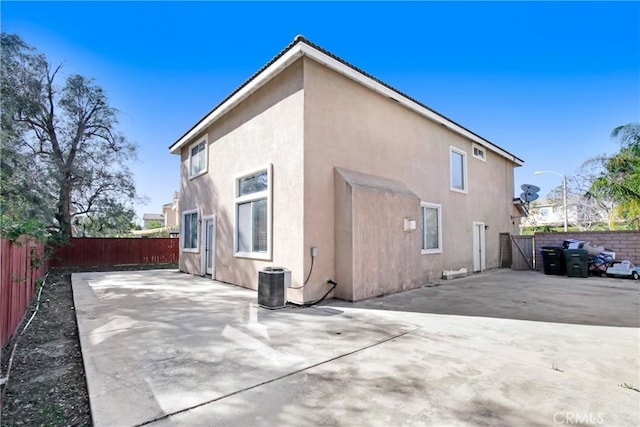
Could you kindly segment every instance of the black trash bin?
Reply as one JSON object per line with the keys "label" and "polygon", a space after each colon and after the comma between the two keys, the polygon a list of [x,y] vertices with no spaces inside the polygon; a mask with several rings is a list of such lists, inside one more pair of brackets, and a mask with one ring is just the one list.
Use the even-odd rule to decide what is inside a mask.
{"label": "black trash bin", "polygon": [[566,265],[563,252],[565,250],[561,247],[553,246],[543,246],[540,252],[542,256],[543,266],[543,270],[544,274],[551,275],[557,275],[561,276],[565,274],[565,265]]}
{"label": "black trash bin", "polygon": [[585,278],[589,276],[588,261],[588,254],[587,250],[581,249],[567,249],[564,251],[564,255],[566,262],[567,275],[570,277],[580,277]]}
{"label": "black trash bin", "polygon": [[258,296],[258,303],[261,307],[271,309],[281,308],[286,306],[286,288],[290,286],[291,280],[291,273],[288,269],[279,267],[267,267],[259,271]]}

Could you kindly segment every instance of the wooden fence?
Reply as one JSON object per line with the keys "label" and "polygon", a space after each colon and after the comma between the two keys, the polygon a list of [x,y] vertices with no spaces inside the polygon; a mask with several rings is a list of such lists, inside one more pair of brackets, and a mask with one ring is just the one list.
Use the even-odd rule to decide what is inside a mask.
{"label": "wooden fence", "polygon": [[22,320],[36,290],[36,282],[44,277],[48,270],[48,266],[45,257],[44,243],[34,243],[24,240],[14,243],[7,240],[1,240],[0,253],[0,346],[7,344]]}
{"label": "wooden fence", "polygon": [[534,236],[528,235],[511,235],[512,247],[512,256],[513,256],[511,269],[515,270],[533,270],[535,266],[534,245]]}
{"label": "wooden fence", "polygon": [[58,248],[54,253],[50,261],[51,267],[68,267],[75,268],[98,267],[106,267],[122,265],[171,264],[178,262],[179,252],[179,239],[175,238],[72,238],[69,245]]}

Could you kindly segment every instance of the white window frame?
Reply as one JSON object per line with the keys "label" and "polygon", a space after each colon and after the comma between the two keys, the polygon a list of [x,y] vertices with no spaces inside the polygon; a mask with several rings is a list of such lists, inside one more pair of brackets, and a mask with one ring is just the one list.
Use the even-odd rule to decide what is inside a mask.
{"label": "white window frame", "polygon": [[[474,143],[472,146],[472,154],[474,158],[481,160],[481,161],[486,162],[486,157],[487,153],[485,148],[483,146]],[[476,150],[477,150],[483,154],[480,155],[476,155]]]}
{"label": "white window frame", "polygon": [[[236,176],[234,180],[235,210],[234,239],[234,256],[240,258],[245,258],[265,260],[271,260],[272,254],[272,230],[273,216],[272,197],[273,193],[272,176],[272,165],[269,164],[255,169],[250,172]],[[242,252],[238,250],[239,241],[238,237],[239,229],[239,205],[258,200],[267,198],[267,252]],[[267,190],[246,195],[239,196],[239,184],[241,179],[267,171]]]}
{"label": "white window frame", "polygon": [[[194,143],[189,146],[188,153],[188,171],[189,179],[193,179],[198,177],[208,172],[208,136],[204,135],[203,137],[199,139]],[[192,175],[192,164],[193,160],[192,153],[192,149],[200,144],[204,144],[204,150],[201,152],[204,157],[204,168],[196,173]]]}
{"label": "white window frame", "polygon": [[[450,170],[450,187],[451,191],[463,193],[468,193],[467,159],[467,155],[466,151],[457,148],[453,146],[450,146],[449,158]],[[454,187],[454,173],[453,158],[452,153],[456,153],[461,155],[463,159],[463,172],[463,189],[458,188]]]}
{"label": "white window frame", "polygon": [[[182,212],[182,216],[181,231],[180,235],[181,237],[180,247],[183,252],[195,253],[199,253],[200,229],[201,220],[200,215],[197,209],[190,209]],[[195,244],[196,246],[193,248],[185,248],[186,238],[185,228],[186,222],[186,215],[196,214],[196,220],[197,228]]]}
{"label": "white window frame", "polygon": [[[438,204],[426,202],[421,202],[422,226],[422,241],[421,254],[437,254],[442,253],[443,244],[442,241],[442,206]],[[424,212],[425,208],[437,209],[438,233],[438,248],[434,248],[428,249],[425,248],[425,217]]]}

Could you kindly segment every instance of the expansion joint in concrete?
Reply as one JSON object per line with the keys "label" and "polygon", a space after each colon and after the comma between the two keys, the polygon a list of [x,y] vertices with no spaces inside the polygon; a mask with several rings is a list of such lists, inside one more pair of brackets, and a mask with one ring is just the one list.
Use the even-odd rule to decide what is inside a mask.
{"label": "expansion joint in concrete", "polygon": [[357,349],[311,365],[299,369],[269,380],[253,385],[201,403],[169,413],[145,422],[135,425],[135,427],[140,427],[186,412],[227,398],[280,380],[306,371],[314,368],[340,359],[363,351],[386,343],[404,336],[420,329],[421,328],[416,328],[409,331],[404,332],[374,343]]}

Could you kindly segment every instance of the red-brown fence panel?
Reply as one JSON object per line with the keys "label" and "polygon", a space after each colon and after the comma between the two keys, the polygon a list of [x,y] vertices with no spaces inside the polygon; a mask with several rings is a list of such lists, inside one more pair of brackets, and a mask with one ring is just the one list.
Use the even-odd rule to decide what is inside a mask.
{"label": "red-brown fence panel", "polygon": [[24,239],[16,243],[6,240],[1,240],[0,253],[0,345],[4,346],[10,339],[23,318],[36,290],[36,282],[44,277],[48,269],[48,264],[45,258],[44,244],[30,242]]}
{"label": "red-brown fence panel", "polygon": [[171,264],[178,263],[179,249],[179,239],[173,238],[72,238],[68,245],[57,248],[51,260],[51,267],[70,267],[74,268],[91,267],[106,267],[124,265]]}

